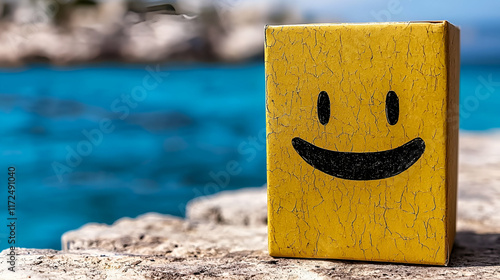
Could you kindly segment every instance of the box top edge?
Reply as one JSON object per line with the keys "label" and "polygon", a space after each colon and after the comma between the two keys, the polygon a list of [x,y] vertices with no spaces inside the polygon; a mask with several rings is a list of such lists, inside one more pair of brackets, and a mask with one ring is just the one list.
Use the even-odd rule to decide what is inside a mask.
{"label": "box top edge", "polygon": [[295,27],[308,26],[346,26],[357,25],[361,26],[363,25],[367,26],[376,25],[398,25],[421,24],[430,24],[445,25],[447,24],[454,25],[446,20],[425,20],[423,21],[413,21],[391,22],[370,22],[348,23],[313,23],[297,24],[283,25],[279,25],[267,24],[265,29],[270,28]]}

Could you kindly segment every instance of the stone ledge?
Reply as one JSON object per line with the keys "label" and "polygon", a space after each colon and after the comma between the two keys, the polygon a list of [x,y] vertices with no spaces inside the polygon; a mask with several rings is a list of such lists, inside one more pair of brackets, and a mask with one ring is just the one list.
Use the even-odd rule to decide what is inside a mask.
{"label": "stone ledge", "polygon": [[233,191],[226,191],[213,196],[200,197],[193,200],[187,205],[187,220],[194,222],[208,222],[218,224],[229,224],[247,226],[267,226],[267,208],[266,187],[262,188],[250,188]]}

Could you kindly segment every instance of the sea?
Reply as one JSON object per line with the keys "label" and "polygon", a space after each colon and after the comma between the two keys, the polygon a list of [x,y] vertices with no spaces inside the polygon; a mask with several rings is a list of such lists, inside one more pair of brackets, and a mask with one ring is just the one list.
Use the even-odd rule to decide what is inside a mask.
{"label": "sea", "polygon": [[[61,234],[90,222],[110,224],[122,217],[134,217],[151,211],[183,217],[187,201],[196,197],[239,188],[261,186],[266,183],[265,150],[265,98],[264,65],[258,62],[242,64],[102,64],[71,66],[59,66],[36,64],[23,67],[0,69],[0,170],[4,188],[0,188],[0,224],[7,224],[7,217],[16,217],[16,247],[61,249]],[[487,133],[500,128],[500,66],[463,65],[461,69],[460,130]],[[13,216],[8,210],[8,168],[15,168],[15,204]],[[9,233],[4,225],[0,231],[0,249],[7,249]]]}

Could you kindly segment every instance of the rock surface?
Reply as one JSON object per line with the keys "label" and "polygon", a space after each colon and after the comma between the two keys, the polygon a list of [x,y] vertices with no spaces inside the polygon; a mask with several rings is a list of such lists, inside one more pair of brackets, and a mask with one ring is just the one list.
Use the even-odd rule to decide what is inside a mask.
{"label": "rock surface", "polygon": [[157,63],[163,61],[195,60],[236,62],[263,56],[264,26],[268,23],[294,23],[303,21],[300,13],[291,5],[287,5],[288,9],[282,8],[283,3],[276,7],[265,1],[203,1],[199,0],[175,1],[171,6],[173,10],[167,9],[165,5],[156,5],[152,2],[162,3],[166,1],[129,1],[124,0],[104,1],[96,1],[95,5],[75,5],[65,0],[45,0],[41,1],[23,1],[0,1],[0,13],[5,12],[0,21],[0,66],[15,66],[38,61],[48,61],[54,64],[71,64],[109,60],[143,63]]}
{"label": "rock surface", "polygon": [[227,224],[251,226],[267,226],[267,209],[266,188],[248,188],[243,190],[222,192],[214,196],[200,197],[191,201],[187,207],[187,219],[194,222],[208,222],[222,224]]}
{"label": "rock surface", "polygon": [[456,241],[449,267],[439,267],[327,260],[279,259],[268,257],[265,218],[266,193],[264,188],[249,189],[222,193],[209,197],[197,199],[188,205],[188,219],[184,220],[176,217],[151,213],[134,219],[122,218],[112,225],[88,224],[77,230],[66,233],[62,239],[64,251],[29,249],[18,249],[17,273],[7,272],[6,256],[7,250],[1,253],[0,274],[2,279],[214,279],[222,278],[237,279],[359,279],[373,278],[386,279],[420,278],[425,279],[482,279],[500,278],[500,215],[500,149],[500,134],[462,134],[460,140],[459,206]]}

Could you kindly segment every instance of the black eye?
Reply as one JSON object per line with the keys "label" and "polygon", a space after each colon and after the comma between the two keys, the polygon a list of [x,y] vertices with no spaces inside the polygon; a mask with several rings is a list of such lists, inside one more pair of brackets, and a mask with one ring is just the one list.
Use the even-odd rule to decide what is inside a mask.
{"label": "black eye", "polygon": [[386,114],[387,120],[390,125],[394,125],[398,122],[399,114],[399,101],[398,97],[394,91],[390,91],[387,93],[386,100]]}
{"label": "black eye", "polygon": [[330,117],[330,100],[328,95],[326,91],[321,91],[318,97],[317,105],[318,111],[318,118],[320,122],[322,125],[326,125],[329,121]]}

